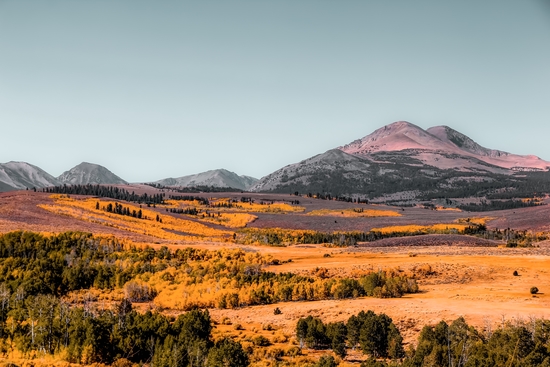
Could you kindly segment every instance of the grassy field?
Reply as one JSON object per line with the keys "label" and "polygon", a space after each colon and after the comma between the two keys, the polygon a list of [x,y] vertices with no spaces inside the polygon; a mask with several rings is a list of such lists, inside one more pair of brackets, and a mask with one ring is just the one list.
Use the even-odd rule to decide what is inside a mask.
{"label": "grassy field", "polygon": [[[505,248],[506,241],[495,241],[489,245],[478,244],[469,246],[468,240],[455,247],[435,236],[428,242],[421,242],[428,237],[407,238],[407,245],[398,238],[378,247],[375,242],[366,247],[335,247],[330,244],[296,243],[278,247],[254,244],[243,244],[238,241],[241,231],[272,229],[329,233],[352,231],[375,231],[385,234],[424,231],[462,231],[473,223],[485,225],[489,228],[508,228],[545,235],[550,229],[547,206],[486,213],[480,218],[471,213],[454,210],[432,210],[421,208],[403,208],[340,202],[273,194],[205,193],[200,195],[208,199],[208,205],[195,201],[170,200],[164,205],[150,206],[101,198],[56,196],[43,193],[14,192],[0,194],[0,232],[5,233],[16,230],[34,231],[48,234],[69,231],[86,231],[98,236],[110,236],[130,245],[177,250],[188,247],[212,251],[240,251],[264,271],[277,274],[290,273],[306,277],[329,279],[359,279],[366,274],[380,271],[416,279],[421,292],[396,298],[356,297],[344,299],[323,299],[307,301],[282,301],[270,304],[222,308],[206,298],[220,295],[209,290],[220,286],[219,279],[207,279],[203,288],[184,283],[174,286],[159,274],[143,276],[141,280],[157,288],[157,299],[133,304],[140,311],[161,310],[164,315],[177,316],[183,312],[180,301],[184,293],[196,300],[204,299],[203,305],[208,307],[215,323],[213,337],[229,336],[250,350],[256,365],[274,365],[263,361],[275,361],[278,354],[290,355],[297,344],[295,332],[297,320],[308,315],[319,317],[329,322],[344,321],[363,310],[385,313],[392,318],[404,337],[405,346],[414,345],[424,325],[435,325],[441,320],[451,321],[461,316],[471,325],[480,330],[494,329],[507,322],[517,322],[550,317],[550,245],[544,241],[525,248]],[[109,304],[120,300],[125,294],[120,288],[107,292],[91,289],[98,301]],[[317,360],[324,352],[305,348],[300,356],[282,358],[299,363]],[[366,357],[351,350],[341,365],[356,365]],[[127,216],[107,211],[108,205],[128,208]],[[168,210],[196,208],[197,214],[177,214]],[[258,335],[268,339],[270,346],[257,346]],[[156,192],[151,187],[136,187],[135,191]],[[534,285],[540,290],[535,296],[529,293]],[[141,211],[142,219],[131,215],[133,211]],[[236,289],[234,284],[228,283],[221,288]],[[68,295],[78,301],[78,292]],[[242,202],[244,196],[255,202]],[[282,312],[275,316],[276,307]]]}

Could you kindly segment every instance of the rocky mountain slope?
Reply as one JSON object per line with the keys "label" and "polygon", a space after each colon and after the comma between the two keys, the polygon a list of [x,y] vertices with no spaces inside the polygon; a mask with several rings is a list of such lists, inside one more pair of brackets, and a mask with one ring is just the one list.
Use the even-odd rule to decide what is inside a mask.
{"label": "rocky mountain slope", "polygon": [[376,159],[375,153],[382,152],[400,152],[405,156],[418,159],[424,164],[443,169],[453,168],[464,171],[481,169],[499,172],[489,166],[521,171],[532,170],[549,170],[550,163],[532,155],[526,156],[517,155],[506,152],[484,148],[467,136],[447,126],[437,126],[425,130],[415,125],[405,121],[399,121],[379,129],[363,138],[337,148],[349,154]]}
{"label": "rocky mountain slope", "polygon": [[206,171],[202,173],[174,178],[167,178],[154,182],[163,186],[172,187],[185,187],[200,186],[223,187],[236,188],[234,189],[246,190],[256,183],[258,179],[248,176],[240,176],[233,172],[223,169]]}
{"label": "rocky mountain slope", "polygon": [[67,171],[66,171],[57,178],[61,183],[69,185],[86,184],[126,184],[127,182],[104,167],[100,165],[84,162],[83,162]]}
{"label": "rocky mountain slope", "polygon": [[381,128],[364,137],[325,153],[282,168],[263,178],[249,189],[255,191],[318,193],[329,193],[336,196],[363,196],[397,202],[437,198],[477,196],[487,194],[501,194],[510,190],[518,193],[550,191],[550,163],[535,156],[522,156],[482,147],[470,138],[447,126],[438,126],[425,130],[406,121],[400,121]]}
{"label": "rocky mountain slope", "polygon": [[61,184],[57,179],[38,167],[25,162],[12,162],[0,164],[0,191],[5,191],[38,188],[57,185]]}
{"label": "rocky mountain slope", "polygon": [[281,186],[294,188],[292,192],[297,191],[302,192],[306,191],[323,192],[334,191],[337,187],[342,190],[357,190],[361,191],[365,189],[365,184],[369,183],[371,178],[376,172],[370,161],[365,159],[348,154],[336,149],[334,149],[294,164],[288,165],[261,179],[261,180],[249,189],[252,191],[278,191]]}
{"label": "rocky mountain slope", "polygon": [[437,126],[425,130],[429,133],[437,137],[442,141],[452,144],[457,150],[457,154],[468,155],[475,157],[489,164],[509,169],[522,171],[529,170],[549,170],[550,162],[543,160],[535,155],[518,155],[498,150],[489,149],[481,146],[465,135],[447,126]]}

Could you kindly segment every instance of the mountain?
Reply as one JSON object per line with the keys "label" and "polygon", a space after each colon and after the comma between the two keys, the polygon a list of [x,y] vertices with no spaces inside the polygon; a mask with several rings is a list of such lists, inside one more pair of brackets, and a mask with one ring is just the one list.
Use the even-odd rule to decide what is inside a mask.
{"label": "mountain", "polygon": [[429,133],[437,137],[442,141],[452,144],[457,149],[457,153],[466,155],[470,155],[480,159],[487,163],[501,167],[516,170],[527,170],[531,169],[540,170],[549,170],[550,166],[550,162],[545,161],[538,157],[533,155],[525,155],[527,156],[512,154],[507,152],[485,148],[481,146],[465,135],[447,126],[437,126],[425,130]]}
{"label": "mountain", "polygon": [[286,187],[293,187],[292,192],[297,191],[302,192],[306,191],[321,192],[333,191],[337,188],[348,190],[352,190],[363,189],[364,183],[371,181],[365,175],[372,177],[375,173],[371,164],[368,160],[345,153],[338,149],[334,149],[294,164],[288,165],[263,178],[250,188],[251,191],[280,191],[281,186]]}
{"label": "mountain", "polygon": [[249,176],[240,176],[233,172],[223,169],[219,169],[215,170],[212,170],[201,173],[175,178],[168,178],[154,182],[164,186],[182,187],[201,186],[224,187],[228,187],[242,190],[246,190],[257,182],[257,179]]}
{"label": "mountain", "polygon": [[254,191],[266,191],[292,193],[297,191],[303,193],[329,193],[334,196],[365,196],[386,201],[429,200],[433,198],[465,197],[489,195],[505,196],[508,191],[532,196],[534,192],[550,192],[550,163],[535,156],[524,156],[482,147],[469,137],[447,126],[437,126],[425,130],[406,121],[399,121],[383,127],[360,139],[322,154],[282,168],[264,177],[249,190]]}
{"label": "mountain", "polygon": [[338,148],[339,149],[349,154],[360,155],[367,155],[378,152],[399,151],[409,149],[420,149],[439,150],[444,151],[453,149],[452,145],[444,141],[415,125],[405,121],[399,121],[378,129],[371,134]]}
{"label": "mountain", "polygon": [[425,130],[415,125],[405,121],[398,121],[377,130],[371,134],[338,148],[346,153],[376,159],[376,153],[383,152],[400,152],[405,156],[418,159],[424,164],[443,169],[457,169],[463,171],[487,170],[500,173],[502,168],[509,170],[549,170],[550,163],[532,155],[526,156],[517,155],[506,152],[484,148],[467,136],[447,126],[437,126]]}
{"label": "mountain", "polygon": [[25,162],[11,162],[0,164],[0,191],[6,191],[36,188],[59,185],[60,183],[57,179],[52,176],[38,167]]}
{"label": "mountain", "polygon": [[84,184],[126,184],[127,182],[113,173],[103,166],[86,162],[83,162],[60,175],[57,179],[63,184],[71,185]]}

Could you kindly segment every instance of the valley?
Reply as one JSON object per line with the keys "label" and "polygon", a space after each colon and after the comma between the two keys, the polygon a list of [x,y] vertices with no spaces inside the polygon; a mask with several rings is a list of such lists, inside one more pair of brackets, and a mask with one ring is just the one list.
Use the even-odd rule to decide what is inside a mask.
{"label": "valley", "polygon": [[[483,148],[466,136],[444,125],[426,130],[404,121],[393,123],[349,144],[284,167],[258,180],[222,169],[146,183],[129,183],[102,166],[85,162],[55,178],[39,168],[23,162],[2,163],[0,170],[0,239],[0,358],[8,364],[123,366],[312,366],[409,367],[438,366],[435,360],[448,358],[452,365],[479,366],[485,365],[538,366],[550,363],[549,279],[550,239],[550,175],[546,160]],[[523,342],[521,352],[513,351]]]}
{"label": "valley", "polygon": [[[367,310],[390,316],[401,333],[405,350],[418,347],[420,332],[425,325],[437,325],[442,319],[450,323],[462,316],[470,326],[483,333],[548,318],[550,280],[547,275],[550,250],[548,243],[548,205],[477,213],[442,207],[402,207],[331,200],[292,194],[236,192],[183,193],[165,188],[124,184],[110,187],[134,193],[135,197],[163,198],[156,204],[85,195],[38,192],[30,190],[0,193],[0,232],[31,231],[49,236],[76,231],[89,233],[126,248],[161,251],[205,251],[208,258],[216,253],[241,254],[244,264],[256,264],[258,270],[277,276],[312,278],[311,296],[280,296],[284,277],[262,290],[268,298],[259,300],[256,286],[241,285],[237,287],[217,277],[218,281],[185,286],[177,266],[139,274],[131,281],[154,290],[154,294],[132,302],[132,308],[142,313],[151,310],[170,317],[178,317],[197,306],[208,311],[214,323],[213,339],[229,337],[243,346],[253,366],[314,364],[331,349],[299,347],[299,354],[293,357],[299,342],[296,336],[296,322],[311,315],[331,323],[346,322],[352,316]],[[414,280],[420,291],[392,296],[368,296],[350,291],[339,292],[336,283],[320,293],[324,283],[357,281],[380,271],[390,277]],[[109,286],[101,285],[96,280],[90,288],[76,289],[65,294],[62,299],[75,307],[84,307],[83,299],[91,296],[92,303],[87,306],[97,310],[113,307],[127,295],[128,285],[118,281]],[[349,349],[345,358],[337,357],[341,366],[359,365],[367,357],[358,350]],[[224,295],[224,287],[227,294],[238,294],[238,303],[229,304]],[[22,360],[18,353],[6,353],[7,357],[15,361]],[[463,235],[468,228],[476,228],[475,236]],[[528,292],[533,285],[540,289],[535,296]],[[130,213],[141,211],[140,219]],[[520,247],[507,247],[512,241]],[[255,340],[266,339],[265,345]],[[193,261],[186,261],[194,269]]]}

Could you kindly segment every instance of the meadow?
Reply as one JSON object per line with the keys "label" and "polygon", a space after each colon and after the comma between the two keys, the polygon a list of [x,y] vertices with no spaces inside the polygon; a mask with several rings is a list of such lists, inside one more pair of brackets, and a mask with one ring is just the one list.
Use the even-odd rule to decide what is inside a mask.
{"label": "meadow", "polygon": [[[166,199],[156,202],[129,202],[112,198],[29,192],[0,193],[0,256],[1,358],[9,365],[48,364],[185,366],[200,365],[305,366],[368,366],[483,365],[540,366],[550,362],[547,352],[549,268],[550,247],[546,220],[547,206],[488,212],[481,216],[451,208],[393,207],[279,194],[223,193],[198,193],[190,196],[138,185],[134,191]],[[110,347],[101,349],[101,341],[109,340]]]}

